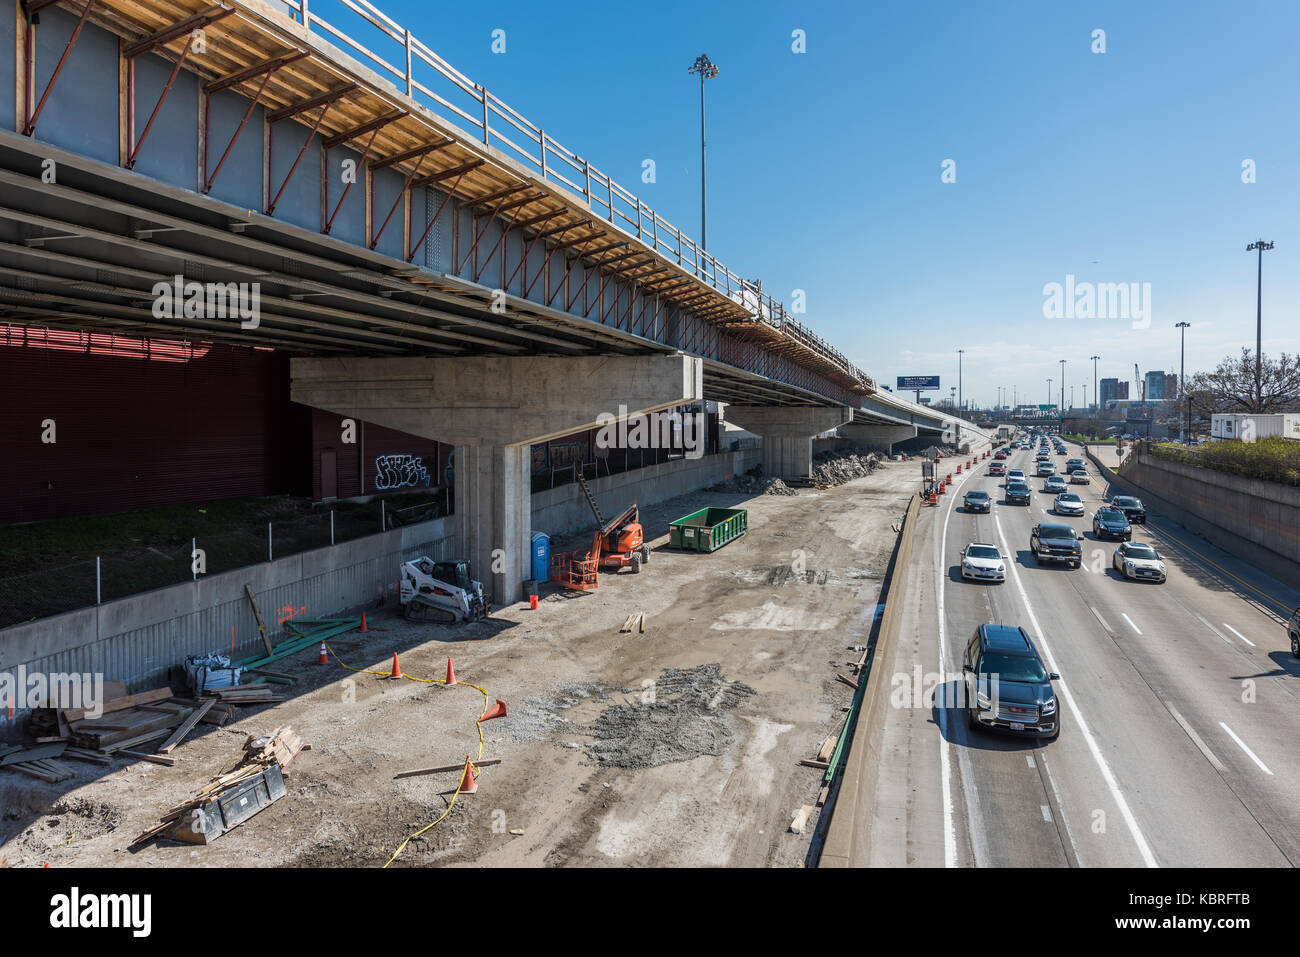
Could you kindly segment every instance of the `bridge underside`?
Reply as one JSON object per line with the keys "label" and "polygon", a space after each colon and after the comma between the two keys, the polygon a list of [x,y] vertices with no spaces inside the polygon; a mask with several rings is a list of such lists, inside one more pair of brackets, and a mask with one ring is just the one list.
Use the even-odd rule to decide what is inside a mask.
{"label": "bridge underside", "polygon": [[[394,262],[390,257],[39,144],[0,130],[0,322],[145,337],[182,338],[279,349],[310,356],[641,356],[676,354],[680,347],[651,338],[665,329],[646,328],[646,336],[497,292],[484,285]],[[159,316],[154,313],[155,284],[173,284],[177,274],[194,281],[259,284],[259,318],[255,327],[237,317]],[[824,396],[707,358],[704,362],[704,394],[710,399],[784,405],[835,405]],[[54,158],[58,183],[42,182],[41,163]]]}

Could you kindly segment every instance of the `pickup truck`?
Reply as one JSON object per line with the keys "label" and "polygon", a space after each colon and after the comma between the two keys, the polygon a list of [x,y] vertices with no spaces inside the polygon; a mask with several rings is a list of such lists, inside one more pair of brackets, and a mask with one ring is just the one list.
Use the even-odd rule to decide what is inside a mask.
{"label": "pickup truck", "polygon": [[1031,531],[1030,551],[1039,563],[1052,562],[1063,562],[1076,569],[1080,567],[1082,550],[1079,540],[1080,535],[1073,527],[1060,523],[1043,523],[1034,525]]}

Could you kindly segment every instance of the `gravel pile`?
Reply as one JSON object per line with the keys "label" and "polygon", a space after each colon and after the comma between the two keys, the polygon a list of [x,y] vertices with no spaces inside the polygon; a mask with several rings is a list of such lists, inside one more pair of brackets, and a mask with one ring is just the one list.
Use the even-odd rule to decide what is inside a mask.
{"label": "gravel pile", "polygon": [[719,755],[735,739],[725,713],[755,691],[747,685],[722,678],[719,664],[714,663],[683,670],[669,668],[663,672],[653,688],[653,700],[645,701],[645,690],[639,703],[614,705],[602,712],[590,730],[595,740],[588,747],[588,754],[601,765],[632,769],[651,767],[692,759],[701,755]]}
{"label": "gravel pile", "polygon": [[544,740],[556,734],[582,733],[587,730],[582,724],[574,722],[560,713],[589,700],[600,702],[609,700],[611,692],[623,690],[597,684],[566,687],[557,691],[549,698],[527,698],[519,708],[511,708],[509,716],[511,737],[517,742]]}
{"label": "gravel pile", "polygon": [[878,456],[873,453],[861,454],[845,451],[819,453],[814,459],[813,478],[817,484],[835,486],[870,474],[882,466]]}

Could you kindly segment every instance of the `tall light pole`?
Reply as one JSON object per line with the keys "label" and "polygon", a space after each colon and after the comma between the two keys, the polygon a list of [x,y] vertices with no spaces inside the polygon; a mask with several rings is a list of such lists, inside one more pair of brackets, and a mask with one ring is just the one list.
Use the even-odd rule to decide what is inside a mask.
{"label": "tall light pole", "polygon": [[965,349],[958,349],[957,351],[959,358],[959,373],[958,396],[958,408],[961,409],[963,404],[962,397],[962,357],[964,354]]}
{"label": "tall light pole", "polygon": [[709,60],[707,54],[700,54],[688,72],[690,74],[698,74],[700,78],[700,110],[701,146],[701,250],[707,250],[706,184],[705,91],[704,80],[718,77],[718,67]]}
{"label": "tall light pole", "polygon": [[1257,407],[1254,411],[1263,412],[1258,406],[1262,404],[1262,251],[1273,249],[1275,244],[1261,239],[1247,246],[1247,251],[1258,251],[1257,282],[1257,332],[1256,355],[1256,401]]}
{"label": "tall light pole", "polygon": [[[1191,326],[1189,322],[1181,321],[1175,325],[1180,331],[1180,365],[1179,388],[1182,392],[1186,393],[1185,376],[1185,329]],[[1189,400],[1186,427],[1183,434],[1183,441],[1186,441],[1190,435],[1190,402]]]}
{"label": "tall light pole", "polygon": [[1048,405],[1051,405],[1051,400],[1053,396],[1052,385],[1053,380],[1049,377],[1046,381],[1048,388],[1047,399],[1048,397]]}
{"label": "tall light pole", "polygon": [[1065,396],[1064,390],[1065,386],[1065,374],[1066,360],[1059,360],[1061,368],[1060,389],[1060,397],[1059,410],[1063,412],[1065,408],[1065,404],[1064,400]]}
{"label": "tall light pole", "polygon": [[1086,413],[1089,409],[1087,399],[1087,389],[1086,382],[1082,384],[1083,403],[1083,407]]}
{"label": "tall light pole", "polygon": [[1097,403],[1098,407],[1098,412],[1100,415],[1100,395],[1097,386],[1097,362],[1101,357],[1098,355],[1094,355],[1090,357],[1094,364],[1094,399]]}

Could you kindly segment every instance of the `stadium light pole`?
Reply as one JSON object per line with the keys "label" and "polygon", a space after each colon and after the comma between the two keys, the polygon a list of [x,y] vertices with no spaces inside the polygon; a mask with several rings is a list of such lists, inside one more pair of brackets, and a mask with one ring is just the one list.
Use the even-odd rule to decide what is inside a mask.
{"label": "stadium light pole", "polygon": [[1063,359],[1059,361],[1061,367],[1060,388],[1060,394],[1059,411],[1063,412],[1065,408],[1064,400],[1065,396],[1064,387],[1065,389],[1065,380],[1066,360]]}
{"label": "stadium light pole", "polygon": [[700,78],[700,111],[701,147],[701,250],[707,250],[706,182],[705,91],[704,80],[718,77],[718,67],[712,63],[706,54],[700,54],[688,72],[690,74],[698,74]]}
{"label": "stadium light pole", "polygon": [[[1275,244],[1261,239],[1247,246],[1247,251],[1257,251],[1258,255],[1257,280],[1257,331],[1256,354],[1256,406],[1262,405],[1262,251],[1273,249]],[[1256,412],[1262,412],[1263,408],[1256,408]]]}
{"label": "stadium light pole", "polygon": [[[1185,377],[1185,329],[1191,326],[1189,322],[1181,321],[1175,325],[1180,331],[1180,367],[1179,388],[1186,392]],[[1188,404],[1188,413],[1186,427],[1183,434],[1183,441],[1186,442],[1190,435],[1190,396]]]}
{"label": "stadium light pole", "polygon": [[1090,357],[1094,364],[1094,400],[1098,406],[1098,413],[1100,413],[1100,396],[1097,384],[1097,363],[1100,358],[1100,355],[1094,355]]}

